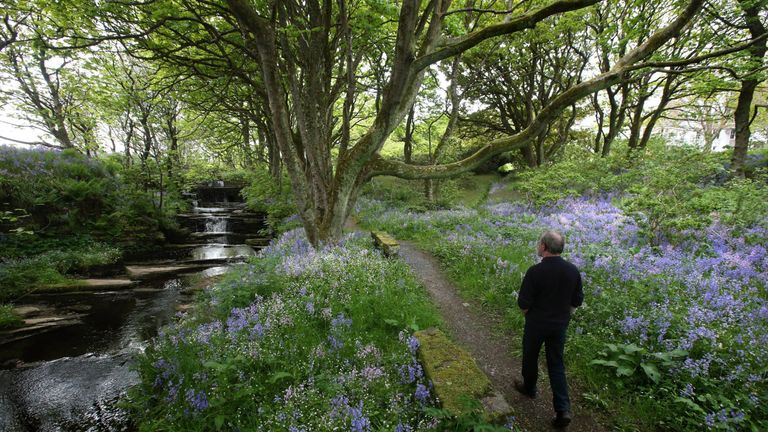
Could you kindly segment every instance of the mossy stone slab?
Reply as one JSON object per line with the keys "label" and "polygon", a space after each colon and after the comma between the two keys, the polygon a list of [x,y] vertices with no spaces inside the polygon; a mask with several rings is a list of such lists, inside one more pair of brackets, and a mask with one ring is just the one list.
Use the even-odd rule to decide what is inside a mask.
{"label": "mossy stone slab", "polygon": [[435,393],[441,402],[443,407],[457,416],[468,413],[471,409],[466,405],[466,398],[480,400],[490,392],[491,384],[486,375],[480,370],[475,361],[466,351],[455,344],[443,333],[435,328],[414,333],[420,344],[419,355],[427,376],[433,383]]}
{"label": "mossy stone slab", "polygon": [[381,250],[385,256],[389,257],[397,255],[399,252],[399,244],[396,239],[395,239],[385,232],[379,231],[372,231],[371,236],[373,239],[375,246]]}

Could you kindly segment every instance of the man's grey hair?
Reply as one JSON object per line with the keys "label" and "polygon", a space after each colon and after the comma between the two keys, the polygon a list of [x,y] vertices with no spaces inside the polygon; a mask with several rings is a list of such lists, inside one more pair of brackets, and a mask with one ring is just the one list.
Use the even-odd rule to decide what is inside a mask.
{"label": "man's grey hair", "polygon": [[561,254],[564,249],[565,240],[563,235],[556,231],[552,230],[547,230],[541,235],[540,242],[544,244],[546,251],[547,251],[553,254]]}

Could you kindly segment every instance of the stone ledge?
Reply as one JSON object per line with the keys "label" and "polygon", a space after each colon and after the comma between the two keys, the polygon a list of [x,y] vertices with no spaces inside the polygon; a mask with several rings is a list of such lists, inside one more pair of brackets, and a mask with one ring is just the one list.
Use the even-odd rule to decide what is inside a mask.
{"label": "stone ledge", "polygon": [[136,265],[126,266],[126,271],[129,277],[133,279],[138,279],[143,280],[167,276],[170,275],[200,271],[213,266],[222,265],[218,262],[204,264],[192,264],[170,265]]}
{"label": "stone ledge", "polygon": [[25,319],[25,325],[18,328],[0,331],[0,346],[35,336],[43,333],[60,329],[64,327],[83,324],[81,319],[86,315],[80,314],[72,314],[65,316],[55,316]]}
{"label": "stone ledge", "polygon": [[489,378],[479,368],[470,354],[455,344],[443,332],[433,328],[414,333],[420,344],[419,357],[424,366],[426,375],[433,383],[435,393],[444,408],[453,414],[458,416],[468,413],[471,409],[465,402],[467,398],[478,401],[483,408],[483,417],[488,421],[502,421],[507,416],[512,413],[512,409],[501,394],[492,390]]}
{"label": "stone ledge", "polygon": [[399,251],[399,244],[396,239],[395,239],[385,232],[381,231],[371,231],[371,237],[373,238],[374,244],[378,249],[382,250],[385,256],[389,257],[396,256]]}
{"label": "stone ledge", "polygon": [[129,288],[134,285],[136,281],[125,279],[71,279],[61,283],[42,286],[35,290],[39,293],[55,293],[73,291],[94,291],[107,290],[124,289]]}

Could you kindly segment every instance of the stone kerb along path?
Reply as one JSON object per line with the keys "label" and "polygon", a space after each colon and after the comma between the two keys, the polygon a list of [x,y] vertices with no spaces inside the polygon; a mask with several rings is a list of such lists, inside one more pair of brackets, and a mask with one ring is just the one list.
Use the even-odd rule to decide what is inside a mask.
{"label": "stone kerb along path", "polygon": [[[528,431],[543,431],[558,430],[551,425],[551,420],[554,416],[552,405],[552,397],[545,370],[540,372],[539,397],[533,400],[521,395],[514,390],[513,379],[520,376],[521,362],[519,357],[520,347],[507,335],[499,333],[500,324],[499,319],[481,312],[479,308],[461,297],[457,288],[444,276],[436,259],[409,242],[401,241],[399,254],[410,266],[421,281],[438,307],[453,340],[468,351],[474,358],[477,364],[488,376],[494,389],[502,393],[514,411],[516,424]],[[572,431],[602,431],[606,430],[585,407],[580,404],[577,392],[571,389],[573,420],[567,430]]]}

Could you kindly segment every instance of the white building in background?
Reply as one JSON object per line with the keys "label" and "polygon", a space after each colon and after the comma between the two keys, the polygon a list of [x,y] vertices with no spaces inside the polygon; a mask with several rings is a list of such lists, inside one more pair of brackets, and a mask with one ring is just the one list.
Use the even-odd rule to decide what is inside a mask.
{"label": "white building in background", "polygon": [[[705,148],[706,143],[700,126],[691,122],[675,122],[668,121],[658,125],[655,132],[666,139],[672,144],[683,145],[691,145],[703,149]],[[735,128],[729,124],[721,129],[718,136],[713,140],[711,150],[717,152],[734,148],[735,134]],[[750,139],[750,149],[759,149],[768,147],[768,131],[764,130],[755,130],[753,127]]]}

